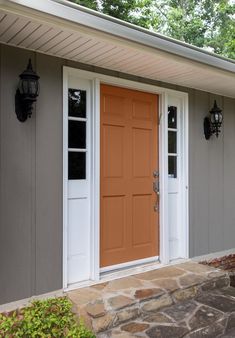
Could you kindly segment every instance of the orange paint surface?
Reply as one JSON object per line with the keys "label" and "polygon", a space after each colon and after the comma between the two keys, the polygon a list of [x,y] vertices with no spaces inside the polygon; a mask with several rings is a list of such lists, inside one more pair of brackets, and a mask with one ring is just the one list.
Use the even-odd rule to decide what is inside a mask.
{"label": "orange paint surface", "polygon": [[158,95],[105,85],[101,85],[101,210],[100,249],[101,267],[113,265],[159,255],[159,213],[153,210],[157,198],[153,188],[153,171],[158,169]]}

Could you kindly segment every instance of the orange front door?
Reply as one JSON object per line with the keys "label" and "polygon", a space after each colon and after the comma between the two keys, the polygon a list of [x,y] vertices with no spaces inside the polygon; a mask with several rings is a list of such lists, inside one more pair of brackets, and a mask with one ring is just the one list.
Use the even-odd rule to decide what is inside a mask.
{"label": "orange front door", "polygon": [[158,238],[159,226],[159,214],[154,208],[157,197],[153,189],[153,172],[158,169],[158,99],[157,95],[106,85],[101,85],[101,219],[100,242],[100,253],[101,267],[109,266],[159,255],[159,242]]}

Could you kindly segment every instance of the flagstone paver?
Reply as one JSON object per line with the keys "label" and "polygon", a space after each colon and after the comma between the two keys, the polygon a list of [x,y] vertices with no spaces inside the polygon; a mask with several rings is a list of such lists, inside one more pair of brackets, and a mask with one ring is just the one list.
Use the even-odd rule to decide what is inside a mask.
{"label": "flagstone paver", "polygon": [[227,321],[224,320],[220,321],[211,325],[201,328],[195,330],[190,332],[183,338],[216,338],[225,331],[226,323],[226,322]]}
{"label": "flagstone paver", "polygon": [[199,328],[208,326],[216,322],[224,317],[222,313],[212,308],[205,306],[200,306],[194,314],[192,318],[190,319],[188,324],[189,324],[191,330],[199,329]]}
{"label": "flagstone paver", "polygon": [[182,289],[177,290],[173,293],[173,297],[176,302],[183,301],[194,298],[200,291],[198,287],[197,286],[193,286],[193,287]]}
{"label": "flagstone paver", "polygon": [[105,291],[109,292],[122,290],[129,289],[138,288],[144,285],[143,284],[140,280],[132,277],[125,277],[127,278],[122,278],[111,281],[110,281],[106,287]]}
{"label": "flagstone paver", "polygon": [[79,290],[72,291],[69,293],[69,297],[74,304],[79,305],[83,305],[96,300],[99,298],[99,292],[93,290],[89,290],[89,292],[87,292],[87,289],[77,289]]}
{"label": "flagstone paver", "polygon": [[226,333],[219,336],[219,338],[231,338],[235,337],[235,329],[231,329],[233,330],[230,330]]}
{"label": "flagstone paver", "polygon": [[182,287],[188,287],[196,285],[203,282],[207,280],[207,276],[197,275],[192,273],[183,276],[179,278],[179,282]]}
{"label": "flagstone paver", "polygon": [[213,272],[216,270],[206,265],[198,264],[195,263],[191,261],[189,262],[183,263],[175,266],[175,268],[179,268],[187,271],[193,273],[203,273],[201,274]]}
{"label": "flagstone paver", "polygon": [[89,303],[85,308],[85,309],[90,316],[94,318],[96,318],[104,316],[106,312],[104,305],[104,302],[101,300],[93,303]]}
{"label": "flagstone paver", "polygon": [[230,315],[227,322],[227,330],[230,330],[235,329],[235,313],[234,313],[230,314]]}
{"label": "flagstone paver", "polygon": [[152,299],[147,302],[146,301],[143,305],[142,303],[141,310],[144,312],[152,312],[163,308],[172,304],[173,304],[173,300],[172,299],[168,294],[165,294],[163,295],[157,299]]}
{"label": "flagstone paver", "polygon": [[143,280],[153,280],[163,278],[171,278],[169,277],[175,278],[182,275],[186,273],[184,270],[176,268],[177,267],[171,266],[173,267],[168,267],[160,269],[153,270],[148,272],[146,272],[139,274],[135,275],[135,278]]}
{"label": "flagstone paver", "polygon": [[[228,288],[218,289],[213,293],[223,295],[225,296],[229,296],[233,298],[231,299],[235,299],[235,287],[230,287]],[[235,323],[235,317],[234,319],[234,325]]]}
{"label": "flagstone paver", "polygon": [[95,332],[99,333],[99,332],[108,330],[111,326],[112,328],[112,323],[114,320],[114,316],[112,314],[108,313],[101,317],[94,319],[92,323],[92,327]]}
{"label": "flagstone paver", "polygon": [[108,300],[109,305],[110,305],[113,310],[118,310],[128,306],[134,304],[134,300],[128,297],[122,295],[118,295],[118,296],[113,297]]}
{"label": "flagstone paver", "polygon": [[[222,309],[226,310],[224,311],[219,310],[210,306],[205,305],[198,300],[190,300],[167,307],[159,311],[154,312],[149,315],[141,315],[134,321],[128,321],[125,325],[121,325],[112,330],[106,332],[96,336],[99,338],[118,337],[118,334],[122,334],[125,332],[131,333],[133,337],[160,338],[218,338],[222,338],[235,337],[235,312],[233,312],[233,305],[235,305],[235,298],[227,293],[227,289],[224,289],[219,292],[224,295],[230,307],[231,311],[229,313],[227,307]],[[216,294],[216,290],[211,290],[213,291],[208,295],[212,297]],[[209,293],[202,293],[201,299],[206,298]],[[115,331],[115,336],[111,335]]]}
{"label": "flagstone paver", "polygon": [[196,302],[190,300],[182,303],[179,303],[167,308],[168,309],[163,310],[165,314],[169,316],[171,318],[176,321],[181,321],[191,315],[198,306]]}
{"label": "flagstone paver", "polygon": [[174,322],[172,318],[166,316],[165,314],[157,312],[157,313],[149,315],[143,318],[144,321],[146,322],[162,324],[165,323],[172,323]]}
{"label": "flagstone paver", "polygon": [[130,320],[133,320],[140,316],[140,311],[138,307],[132,307],[130,308],[124,309],[116,313],[116,318],[115,323],[121,324],[122,323],[126,322]]}
{"label": "flagstone paver", "polygon": [[139,333],[144,331],[150,327],[150,325],[145,323],[137,322],[131,322],[127,324],[126,324],[122,326],[121,325],[121,330],[124,331],[131,333]]}
{"label": "flagstone paver", "polygon": [[169,279],[163,278],[165,279],[161,279],[153,280],[151,282],[152,284],[165,290],[169,292],[174,291],[180,288],[180,287],[176,280],[172,278],[173,279]]}
{"label": "flagstone paver", "polygon": [[146,332],[147,337],[152,338],[175,338],[180,338],[184,336],[188,331],[187,327],[181,326],[165,326],[161,325],[163,326],[156,326],[150,329]]}
{"label": "flagstone paver", "polygon": [[199,337],[214,338],[220,334],[226,334],[226,326],[228,322],[228,332],[235,329],[232,323],[235,319],[235,289],[229,288],[229,274],[216,269],[190,261],[185,263],[135,274],[131,276],[103,282],[89,287],[83,288],[69,292],[68,295],[74,305],[73,310],[79,318],[83,318],[92,330],[97,334],[97,338],[116,338],[147,337],[176,338],[180,337],[195,338]]}
{"label": "flagstone paver", "polygon": [[164,292],[164,291],[159,288],[147,288],[145,289],[140,289],[136,290],[134,295],[136,299],[143,300],[145,300],[151,298],[156,298],[154,297],[159,296],[165,293]]}
{"label": "flagstone paver", "polygon": [[203,294],[198,297],[197,300],[198,301],[213,308],[217,309],[223,312],[235,312],[235,300],[229,298],[222,295],[212,294]]}

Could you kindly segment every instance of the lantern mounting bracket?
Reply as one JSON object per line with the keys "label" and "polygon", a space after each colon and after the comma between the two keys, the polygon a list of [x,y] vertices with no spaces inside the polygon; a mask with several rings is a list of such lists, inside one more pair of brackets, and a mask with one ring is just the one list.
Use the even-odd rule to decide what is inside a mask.
{"label": "lantern mounting bracket", "polygon": [[211,125],[210,119],[209,117],[205,117],[204,120],[204,133],[206,140],[209,140],[212,134]]}
{"label": "lantern mounting bracket", "polygon": [[19,121],[22,122],[24,122],[28,119],[26,118],[30,118],[32,114],[32,109],[33,109],[32,105],[35,100],[26,100],[22,99],[22,94],[21,96],[20,92],[18,88],[15,95],[15,112]]}

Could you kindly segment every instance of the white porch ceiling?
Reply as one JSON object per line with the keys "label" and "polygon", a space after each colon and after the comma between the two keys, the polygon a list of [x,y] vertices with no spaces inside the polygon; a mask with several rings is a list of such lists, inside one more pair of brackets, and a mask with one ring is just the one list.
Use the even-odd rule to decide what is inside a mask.
{"label": "white porch ceiling", "polygon": [[14,8],[11,1],[0,1],[0,42],[6,44],[35,51],[62,58],[143,77],[197,89],[235,98],[235,64],[231,63],[234,67],[234,72],[225,70],[168,52],[158,49],[159,46],[151,47],[132,41],[126,37],[121,38],[114,32],[112,34],[99,31],[81,24],[80,22],[70,22],[63,19],[18,5]]}

